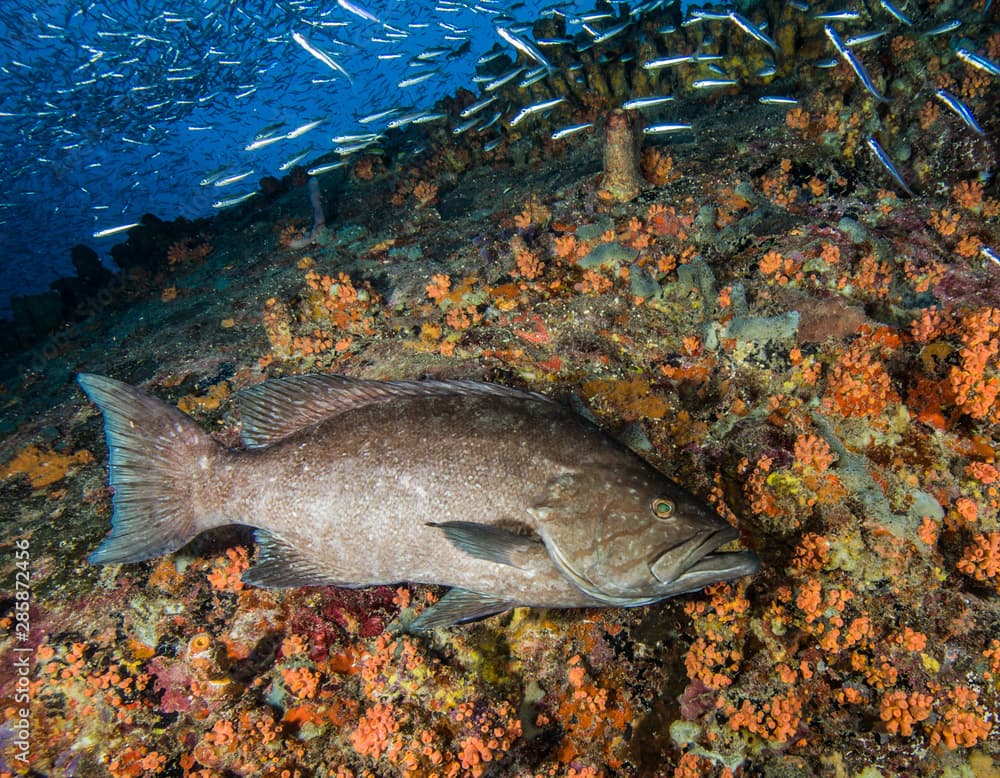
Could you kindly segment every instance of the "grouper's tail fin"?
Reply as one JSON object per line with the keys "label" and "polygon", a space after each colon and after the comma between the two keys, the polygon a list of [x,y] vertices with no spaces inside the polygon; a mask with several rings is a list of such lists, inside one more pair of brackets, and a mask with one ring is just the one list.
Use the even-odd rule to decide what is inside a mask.
{"label": "grouper's tail fin", "polygon": [[114,490],[111,533],[89,557],[90,562],[103,564],[137,562],[177,550],[209,526],[198,522],[199,501],[194,499],[194,489],[208,475],[203,470],[220,447],[191,419],[175,408],[125,383],[93,374],[80,374],[77,380],[89,398],[103,413],[109,460],[109,484]]}

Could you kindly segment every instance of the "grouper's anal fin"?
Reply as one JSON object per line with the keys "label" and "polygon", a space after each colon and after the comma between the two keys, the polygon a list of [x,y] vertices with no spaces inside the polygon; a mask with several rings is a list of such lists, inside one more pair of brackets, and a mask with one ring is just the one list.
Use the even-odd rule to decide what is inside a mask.
{"label": "grouper's anal fin", "polygon": [[336,571],[307,557],[293,546],[282,539],[264,530],[255,529],[255,539],[258,545],[257,556],[253,566],[242,575],[242,582],[256,586],[270,588],[286,588],[310,586],[326,586],[355,587],[359,584],[354,584],[337,575]]}
{"label": "grouper's anal fin", "polygon": [[367,380],[338,375],[307,374],[270,379],[239,392],[237,398],[240,406],[242,423],[241,441],[250,449],[269,445],[331,417],[372,404],[390,402],[408,398],[463,394],[483,396],[517,398],[528,401],[552,403],[551,399],[541,395],[494,384],[471,381],[404,380],[396,381]]}
{"label": "grouper's anal fin", "polygon": [[517,607],[518,603],[504,598],[458,588],[452,588],[438,602],[421,613],[407,628],[412,632],[420,632],[484,618]]}

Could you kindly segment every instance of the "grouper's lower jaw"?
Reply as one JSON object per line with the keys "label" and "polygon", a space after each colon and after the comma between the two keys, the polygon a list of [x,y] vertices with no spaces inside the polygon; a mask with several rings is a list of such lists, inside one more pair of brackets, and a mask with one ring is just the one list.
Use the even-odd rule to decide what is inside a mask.
{"label": "grouper's lower jaw", "polygon": [[698,591],[709,585],[755,574],[760,569],[760,559],[751,551],[742,551],[738,552],[713,552],[704,556],[677,578],[658,592],[661,599],[671,597],[690,592]]}

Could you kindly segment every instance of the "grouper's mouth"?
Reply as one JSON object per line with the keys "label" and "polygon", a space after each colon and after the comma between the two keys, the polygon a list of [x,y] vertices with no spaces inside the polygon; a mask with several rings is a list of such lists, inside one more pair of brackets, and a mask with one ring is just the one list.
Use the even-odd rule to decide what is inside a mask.
{"label": "grouper's mouth", "polygon": [[[705,532],[687,540],[683,545],[662,552],[650,565],[650,571],[660,584],[639,595],[611,594],[571,567],[558,546],[548,547],[550,555],[563,572],[579,589],[595,599],[612,606],[629,607],[652,603],[676,595],[699,590],[709,585],[756,573],[761,565],[753,551],[722,552],[714,550],[738,538],[738,533],[734,528],[727,526],[721,529]],[[671,578],[662,580],[657,573],[665,576],[673,569],[680,570]]]}
{"label": "grouper's mouth", "polygon": [[659,574],[666,574],[671,569],[667,564],[657,567],[663,556],[650,566],[651,573],[665,585],[659,591],[662,598],[700,590],[707,586],[754,574],[760,569],[760,559],[750,550],[730,551],[717,551],[720,547],[737,539],[739,534],[733,527],[727,526],[721,529],[708,533],[696,543],[692,543],[684,557],[683,569],[671,578],[661,579]]}
{"label": "grouper's mouth", "polygon": [[660,590],[660,599],[700,590],[710,585],[757,573],[760,567],[760,560],[754,552],[747,550],[735,552],[722,552],[714,551],[705,555],[676,579]]}
{"label": "grouper's mouth", "polygon": [[656,580],[665,585],[672,584],[697,565],[700,560],[715,553],[718,548],[738,538],[738,532],[728,525],[716,530],[707,530],[697,534],[677,546],[666,549],[649,565],[650,572]]}

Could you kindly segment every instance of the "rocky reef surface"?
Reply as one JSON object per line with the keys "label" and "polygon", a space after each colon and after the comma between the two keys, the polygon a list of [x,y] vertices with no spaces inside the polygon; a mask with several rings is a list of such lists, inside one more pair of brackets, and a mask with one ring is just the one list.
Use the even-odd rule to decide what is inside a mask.
{"label": "rocky reef surface", "polygon": [[[611,131],[557,140],[517,131],[489,152],[439,136],[421,158],[368,155],[323,180],[324,224],[318,224],[304,175],[266,186],[266,195],[185,230],[149,218],[121,246],[117,292],[37,346],[2,362],[0,694],[0,776],[394,776],[997,775],[1000,694],[1000,263],[1000,201],[996,183],[974,173],[996,149],[929,101],[911,106],[934,131],[907,135],[922,195],[905,197],[863,145],[865,93],[845,66],[833,89],[778,110],[745,93],[698,104],[697,131],[642,141],[640,120],[615,118]],[[239,581],[255,554],[251,536],[239,527],[210,533],[170,557],[135,565],[95,567],[85,561],[108,529],[111,507],[100,418],[72,381],[78,371],[106,374],[144,387],[190,414],[224,444],[237,445],[240,421],[229,396],[270,376],[317,371],[371,378],[473,378],[537,390],[582,406],[602,425],[729,518],[763,562],[759,575],[644,608],[567,611],[528,610],[418,637],[399,630],[400,614],[418,613],[443,592],[430,586],[262,590]],[[609,77],[597,96],[609,103],[618,88]],[[474,97],[461,94],[446,108],[455,114]],[[899,59],[924,55],[900,43]],[[984,117],[995,139],[998,116]]]}

